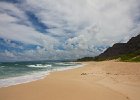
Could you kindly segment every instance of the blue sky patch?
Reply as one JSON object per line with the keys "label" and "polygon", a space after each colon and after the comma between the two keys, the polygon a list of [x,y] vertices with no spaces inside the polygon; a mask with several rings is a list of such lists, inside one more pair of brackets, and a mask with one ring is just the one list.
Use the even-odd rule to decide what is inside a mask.
{"label": "blue sky patch", "polygon": [[21,42],[17,41],[5,40],[7,39],[0,38],[0,52],[4,52],[5,50],[18,52],[22,52],[26,50],[33,50],[31,49],[36,50],[37,48],[38,47],[43,48],[41,46],[35,45],[31,45],[25,44]]}
{"label": "blue sky patch", "polygon": [[12,3],[19,3],[23,0],[0,0],[0,1]]}
{"label": "blue sky patch", "polygon": [[41,22],[37,16],[32,12],[28,11],[26,11],[26,14],[29,20],[32,24],[33,27],[38,31],[42,33],[47,33],[47,29],[49,29],[45,24]]}

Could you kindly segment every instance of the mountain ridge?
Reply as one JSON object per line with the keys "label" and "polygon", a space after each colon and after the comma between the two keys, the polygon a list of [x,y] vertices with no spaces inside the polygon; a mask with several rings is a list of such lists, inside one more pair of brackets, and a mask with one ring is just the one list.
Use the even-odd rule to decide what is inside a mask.
{"label": "mountain ridge", "polygon": [[140,54],[140,34],[136,36],[131,38],[127,43],[116,43],[111,47],[110,47],[104,51],[104,52],[99,55],[95,57],[87,57],[76,60],[79,61],[92,61],[92,60],[96,61],[107,60],[112,59],[116,59],[120,57],[121,59],[122,55],[124,58],[124,55],[132,56],[132,54],[134,58],[134,56],[138,56],[139,58]]}
{"label": "mountain ridge", "polygon": [[135,37],[133,37],[126,43],[117,43],[115,44],[111,47],[110,47],[105,51],[98,56],[97,57],[101,59],[113,57],[118,56],[124,54],[126,54],[134,52],[138,50],[140,50],[140,34]]}

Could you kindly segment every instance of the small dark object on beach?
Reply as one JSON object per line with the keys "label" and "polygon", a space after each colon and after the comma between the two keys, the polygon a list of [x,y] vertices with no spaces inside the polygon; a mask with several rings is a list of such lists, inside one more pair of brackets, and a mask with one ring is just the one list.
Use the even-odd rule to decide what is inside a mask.
{"label": "small dark object on beach", "polygon": [[87,75],[87,73],[83,73],[80,75]]}
{"label": "small dark object on beach", "polygon": [[108,73],[105,74],[112,74],[108,72]]}
{"label": "small dark object on beach", "polygon": [[130,100],[129,97],[126,97],[126,99]]}

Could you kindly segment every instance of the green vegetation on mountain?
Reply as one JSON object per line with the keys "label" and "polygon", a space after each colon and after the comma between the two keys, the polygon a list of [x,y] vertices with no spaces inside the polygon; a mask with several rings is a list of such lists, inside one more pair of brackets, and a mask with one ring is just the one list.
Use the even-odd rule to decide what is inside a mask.
{"label": "green vegetation on mountain", "polygon": [[124,61],[135,62],[140,62],[140,50],[132,53],[131,53],[123,55],[122,55],[119,57],[120,61]]}

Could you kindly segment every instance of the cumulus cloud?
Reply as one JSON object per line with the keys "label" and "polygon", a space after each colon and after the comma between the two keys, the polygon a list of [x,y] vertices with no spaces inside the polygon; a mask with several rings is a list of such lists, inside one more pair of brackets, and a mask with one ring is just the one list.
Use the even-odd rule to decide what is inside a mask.
{"label": "cumulus cloud", "polygon": [[[77,36],[79,39],[83,34],[86,38],[85,39],[93,37],[90,39],[93,44],[98,41],[100,45],[100,42],[104,43],[106,41],[107,45],[111,45],[115,42],[119,42],[120,41],[125,42],[135,33],[140,30],[139,29],[139,22],[135,22],[135,21],[138,17],[139,20],[139,1],[137,0],[109,0],[58,0],[46,0],[48,1],[42,0],[34,2],[32,1],[34,0],[31,0],[27,1],[27,4],[31,6],[33,10],[33,12],[35,8],[39,8],[43,10],[35,11],[37,13],[36,15],[40,18],[42,22],[46,23],[48,25],[56,27],[56,29],[52,29],[48,30],[51,34],[59,35],[67,37],[68,33],[72,31],[73,32],[69,34],[74,34],[73,36]],[[137,31],[134,31],[134,29],[137,30]],[[75,41],[75,37],[73,38]],[[94,40],[92,40],[92,39],[96,39]],[[124,37],[126,38],[121,38]]]}
{"label": "cumulus cloud", "polygon": [[16,6],[10,3],[0,3],[1,12],[0,15],[1,19],[0,20],[0,37],[13,40],[18,41],[20,41],[27,44],[31,44],[43,46],[48,46],[49,48],[49,45],[54,45],[57,41],[52,37],[41,33],[37,31],[32,27],[30,22],[26,16],[24,11],[20,9]]}
{"label": "cumulus cloud", "polygon": [[[140,31],[140,0],[35,0],[25,0],[19,3],[7,2],[0,2],[0,37],[13,40],[15,41],[19,41],[26,44],[37,45],[43,48],[37,48],[34,50],[26,50],[23,52],[17,53],[13,53],[18,57],[25,57],[29,59],[34,59],[38,57],[37,59],[70,59],[82,57],[87,56],[94,56],[104,51],[108,47],[117,42],[125,42],[133,36],[137,35]],[[32,14],[27,14],[27,12],[30,13]]]}

